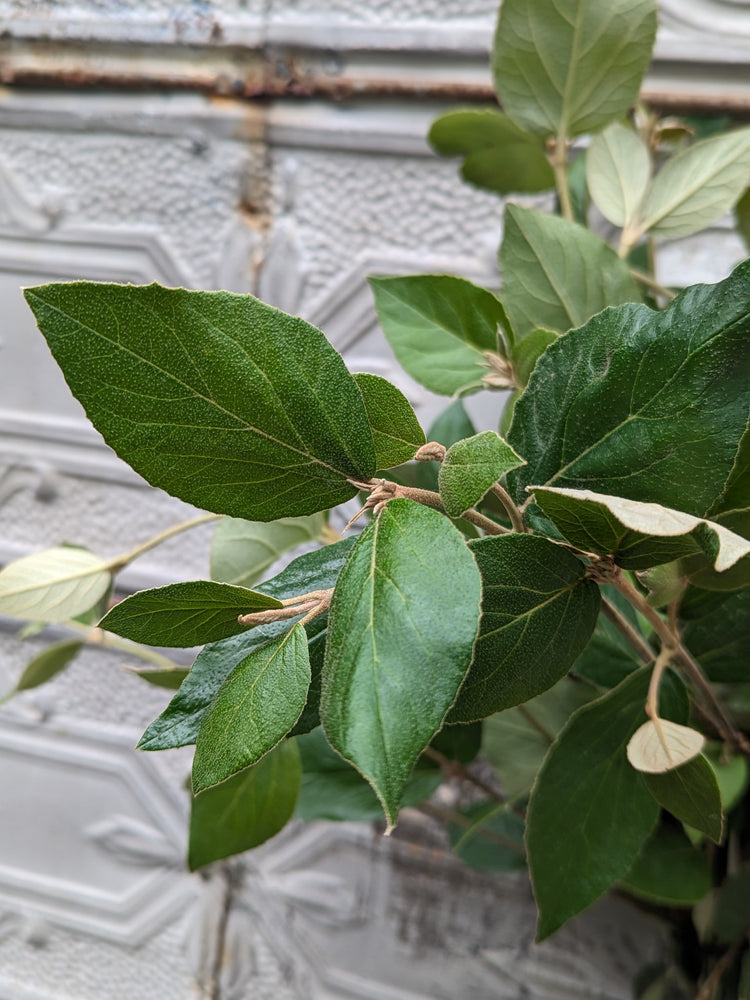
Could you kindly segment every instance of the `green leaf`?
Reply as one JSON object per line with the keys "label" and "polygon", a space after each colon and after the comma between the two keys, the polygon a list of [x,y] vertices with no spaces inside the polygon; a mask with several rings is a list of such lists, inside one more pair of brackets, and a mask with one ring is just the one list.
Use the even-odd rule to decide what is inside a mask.
{"label": "green leaf", "polygon": [[465,764],[471,763],[477,756],[481,749],[483,728],[482,722],[477,722],[466,725],[445,725],[431,742],[431,748],[437,751],[450,760]]}
{"label": "green leaf", "polygon": [[[440,728],[469,667],[479,618],[481,582],[477,567],[458,530],[440,513],[407,500],[393,499],[361,535],[339,577],[331,605],[320,709],[324,729],[330,744],[368,779],[383,805],[389,826],[394,825],[407,779],[418,758]],[[435,573],[426,558],[428,553],[439,553],[441,573]]]}
{"label": "green leaf", "polygon": [[363,396],[373,436],[376,466],[378,470],[390,469],[412,459],[420,446],[425,443],[425,435],[408,400],[398,388],[385,379],[373,374],[358,373],[353,376]]}
{"label": "green leaf", "polygon": [[657,27],[656,0],[534,0],[503,0],[495,37],[492,65],[496,90],[503,108],[521,129],[544,136],[571,137],[598,129],[624,114],[637,100],[642,78],[649,64]]}
{"label": "green leaf", "polygon": [[748,187],[734,206],[735,225],[738,232],[745,244],[746,248],[750,251],[750,187]]}
{"label": "green leaf", "polygon": [[686,824],[702,832],[717,843],[721,841],[723,826],[723,816],[720,792],[716,776],[710,763],[705,755],[701,754],[677,768],[660,774],[642,774],[649,791],[660,805]]}
{"label": "green leaf", "polygon": [[[238,664],[255,649],[289,630],[289,622],[278,622],[249,630],[224,640],[206,645],[198,655],[189,674],[168,706],[147,728],[137,747],[143,750],[163,750],[195,743],[204,714],[220,687]],[[313,589],[326,589],[333,586],[355,540],[351,538],[298,557],[277,576],[263,583],[264,590],[277,599],[285,599]],[[306,708],[296,728],[297,732],[309,730],[318,725],[317,706],[323,650],[327,632],[327,615],[320,615],[307,625],[308,644],[313,678]]]}
{"label": "green leaf", "polygon": [[221,687],[204,714],[197,737],[192,774],[193,789],[196,794],[227,779],[237,772],[256,762],[281,741],[294,727],[304,708],[311,679],[305,627],[298,623],[285,634],[257,648],[238,664]]}
{"label": "green leaf", "polygon": [[554,176],[541,139],[519,129],[509,117],[493,109],[463,109],[450,112],[437,119],[430,128],[427,138],[438,154],[465,156],[461,171],[462,178],[477,187],[503,194],[519,192],[537,192],[554,187]]}
{"label": "green leaf", "polygon": [[661,823],[646,842],[631,868],[620,881],[621,886],[639,898],[669,906],[692,906],[704,897],[711,889],[713,884],[709,857],[704,853],[694,848],[681,829]]}
{"label": "green leaf", "polygon": [[272,597],[241,587],[207,581],[193,581],[169,585],[135,593],[112,608],[99,623],[99,627],[134,641],[150,645],[172,647],[189,647],[220,640],[247,630],[248,626],[240,624],[237,619],[239,615],[281,607],[281,603]]}
{"label": "green leaf", "polygon": [[600,602],[598,586],[585,578],[586,567],[570,552],[542,537],[526,534],[507,534],[472,541],[469,546],[477,561],[483,581],[482,615],[471,668],[449,718],[451,722],[470,721],[525,702],[549,688],[567,673],[588,642],[596,623]]}
{"label": "green leaf", "polygon": [[626,263],[600,238],[578,224],[544,212],[509,204],[505,211],[505,227],[500,252],[500,266],[503,277],[503,302],[519,340],[536,328],[546,328],[560,333],[579,326],[608,306],[641,300],[641,295]]}
{"label": "green leaf", "polygon": [[466,825],[455,822],[448,823],[448,831],[453,852],[470,867],[480,871],[508,872],[525,868],[525,851],[523,842],[524,826],[523,820],[508,807],[495,802],[484,802],[474,803],[456,814],[465,818]]}
{"label": "green leaf", "polygon": [[189,668],[143,669],[139,668],[127,667],[128,672],[138,677],[155,686],[171,690],[178,690],[183,682],[190,672]]}
{"label": "green leaf", "polygon": [[[526,841],[532,881],[539,910],[538,941],[547,937],[595,900],[616,881],[626,876],[657,820],[659,808],[644,784],[642,775],[631,767],[624,752],[628,741],[644,720],[644,707],[651,672],[645,667],[626,678],[617,688],[578,710],[570,719],[547,756],[537,778],[528,807]],[[681,723],[687,715],[687,699],[671,676],[662,689],[661,715],[678,715]]]}
{"label": "green leaf", "polygon": [[524,460],[494,431],[484,431],[472,437],[456,443],[448,449],[439,470],[439,489],[447,513],[453,517],[458,517],[465,511],[479,503],[494,484],[511,469],[523,464]]}
{"label": "green leaf", "polygon": [[[435,420],[429,429],[426,440],[438,442],[448,448],[455,443],[476,434],[475,428],[467,413],[464,405],[461,399],[457,399],[446,408]],[[438,487],[438,468],[436,462],[418,462],[416,466],[416,474],[417,484],[422,488],[436,491]]]}
{"label": "green leaf", "polygon": [[48,647],[29,662],[23,671],[15,687],[15,693],[37,687],[47,682],[64,670],[75,657],[83,646],[83,642],[78,640],[67,640]]}
{"label": "green leaf", "polygon": [[702,548],[711,558],[718,573],[727,570],[742,558],[750,555],[750,542],[716,523],[653,503],[647,503],[585,490],[530,486],[529,490],[544,513],[570,542],[584,551],[612,555],[617,563],[626,569],[642,570],[678,559]]}
{"label": "green leaf", "polygon": [[728,877],[715,894],[710,921],[710,936],[727,945],[732,945],[742,937],[750,927],[750,865],[744,863],[735,874]]}
{"label": "green leaf", "polygon": [[306,517],[286,518],[268,522],[255,522],[232,518],[221,519],[215,531],[211,542],[210,557],[210,572],[213,580],[241,587],[250,587],[286,552],[304,543],[316,540],[325,524],[323,515],[319,513]]}
{"label": "green leaf", "polygon": [[670,159],[656,176],[643,206],[640,230],[671,239],[685,237],[701,230],[730,210],[746,188],[750,177],[750,128],[746,127],[706,139],[691,146]]}
{"label": "green leaf", "polygon": [[734,755],[726,755],[724,744],[714,744],[707,747],[706,754],[714,771],[719,787],[722,806],[725,814],[729,813],[740,803],[747,787],[750,774],[750,767],[746,758],[738,754]]}
{"label": "green leaf", "polygon": [[85,549],[71,546],[60,546],[34,553],[7,564],[0,572],[0,613],[9,617],[49,622],[59,622],[68,620],[87,611],[107,592],[111,581],[106,562]]}
{"label": "green leaf", "polygon": [[246,295],[144,286],[73,282],[27,288],[24,294],[72,390],[107,443],[147,481],[196,506],[219,513],[258,520],[309,514],[343,503],[357,493],[346,478],[367,479],[376,472],[371,432],[361,394],[339,355],[316,328]]}
{"label": "green leaf", "polygon": [[747,654],[750,643],[750,589],[746,589],[731,596],[722,606],[719,612],[687,623],[683,632],[683,639],[686,646],[697,659],[709,679],[715,683],[750,682],[750,659]]}
{"label": "green leaf", "polygon": [[482,377],[488,373],[485,352],[498,353],[498,330],[504,323],[504,310],[498,299],[490,292],[462,278],[436,275],[370,279],[380,323],[398,361],[409,375],[431,391],[448,396],[480,387]]}
{"label": "green leaf", "polygon": [[521,387],[525,387],[539,358],[549,345],[557,339],[559,333],[542,328],[538,328],[529,332],[517,343],[513,347],[511,351],[511,359],[516,383]]}
{"label": "green leaf", "polygon": [[[599,615],[592,638],[573,666],[574,673],[602,687],[609,688],[615,687],[627,676],[642,665],[641,660],[619,630],[602,611]],[[601,588],[602,594],[620,613],[636,631],[640,632],[637,614],[630,602],[608,584]]]}
{"label": "green leaf", "polygon": [[301,770],[299,754],[294,741],[285,741],[255,765],[246,769],[219,785],[211,787],[192,799],[189,842],[188,863],[191,871],[262,844],[281,830],[292,816],[300,784]]}
{"label": "green leaf", "polygon": [[[318,728],[297,738],[302,761],[302,781],[295,816],[306,821],[321,819],[336,821],[372,821],[382,818],[382,807],[372,788],[357,771],[329,746],[322,731]],[[441,783],[443,775],[433,767],[425,768],[418,765],[408,780],[404,793],[403,806],[415,805],[430,797]]]}
{"label": "green leaf", "polygon": [[595,696],[594,689],[567,676],[547,691],[522,705],[494,715],[485,720],[482,749],[488,760],[498,774],[506,797],[513,800],[526,796],[534,783],[538,771],[554,739],[573,713]]}
{"label": "green leaf", "polygon": [[741,264],[728,279],[713,286],[700,285],[684,290],[668,308],[658,313],[638,304],[609,309],[559,339],[543,353],[517,406],[507,440],[529,464],[509,474],[508,482],[516,503],[526,501],[525,487],[532,484],[584,489],[662,504],[703,518],[721,492],[734,464],[737,445],[746,427],[750,394],[750,264]]}
{"label": "green leaf", "polygon": [[592,140],[586,154],[587,180],[592,199],[604,217],[619,227],[626,227],[635,220],[649,185],[651,170],[651,157],[647,146],[633,128],[620,122],[614,122]]}

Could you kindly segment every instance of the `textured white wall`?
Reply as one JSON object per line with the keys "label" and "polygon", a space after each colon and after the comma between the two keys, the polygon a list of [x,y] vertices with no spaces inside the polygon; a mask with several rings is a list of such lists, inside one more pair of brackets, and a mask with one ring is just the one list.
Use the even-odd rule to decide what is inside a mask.
{"label": "textured white wall", "polygon": [[[503,225],[500,201],[459,184],[454,164],[434,159],[422,138],[438,105],[370,98],[346,103],[283,99],[254,103],[173,92],[34,90],[15,87],[0,94],[0,561],[70,539],[110,556],[189,514],[187,506],[147,487],[105,448],[69,396],[19,295],[20,284],[78,277],[251,290],[320,324],[354,369],[379,371],[402,385],[425,422],[441,404],[399,372],[376,324],[366,275],[447,270],[496,284],[495,256]],[[183,869],[188,753],[136,754],[131,749],[145,724],[162,708],[167,695],[127,675],[114,654],[89,649],[51,685],[19,696],[0,711],[0,1000],[78,1000],[211,997],[212,949],[227,888],[222,870],[191,877]],[[368,827],[294,827],[232,869],[228,950],[221,1000],[390,1000],[628,998],[633,969],[660,953],[659,933],[616,901],[606,901],[541,948],[532,948],[534,912],[523,879],[478,877],[449,859],[434,831],[408,815],[399,836],[386,842]],[[260,44],[344,47],[329,59],[331,75],[365,67],[374,79],[433,72],[425,54],[436,45],[451,53],[438,77],[442,84],[487,81],[482,52],[494,15],[494,0],[248,0],[165,5],[152,2],[1,0],[0,70],[14,80],[20,68],[91,69],[93,53],[134,73],[190,64],[188,44],[207,45],[213,53],[245,45],[245,67],[260,59]],[[664,0],[660,52],[690,52],[711,13],[715,30],[733,36],[722,61],[705,48],[715,81],[750,43],[750,3]],[[739,241],[719,225],[706,236],[664,250],[660,276],[668,281],[716,280],[744,254]],[[173,540],[132,567],[125,581],[132,587],[207,575],[207,528]],[[9,687],[42,641],[17,642],[7,622],[0,632],[0,692]],[[653,77],[677,90],[688,76],[662,61]],[[741,67],[732,83],[739,94],[744,85]]]}

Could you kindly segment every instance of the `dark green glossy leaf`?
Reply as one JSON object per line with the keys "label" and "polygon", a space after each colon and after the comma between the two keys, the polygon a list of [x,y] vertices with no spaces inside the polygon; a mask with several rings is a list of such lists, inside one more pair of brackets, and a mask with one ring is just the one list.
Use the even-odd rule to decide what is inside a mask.
{"label": "dark green glossy leaf", "polygon": [[[204,713],[221,686],[237,665],[256,648],[285,632],[290,627],[287,621],[258,627],[221,641],[207,645],[198,655],[188,676],[168,706],[147,728],[137,747],[143,750],[162,750],[195,743]],[[278,575],[261,585],[273,597],[284,599],[316,589],[326,589],[333,586],[355,539],[351,538],[298,557]],[[318,705],[321,669],[327,629],[327,615],[315,617],[307,626],[312,679],[307,705],[294,732],[306,732],[318,725]]]}
{"label": "dark green glossy leaf", "polygon": [[716,571],[723,572],[750,555],[750,542],[714,522],[657,504],[640,502],[590,491],[530,486],[530,490],[540,508],[566,539],[584,551],[612,555],[617,563],[626,569],[643,570],[690,555],[697,550],[703,550],[710,558]]}
{"label": "dark green glossy leaf", "polygon": [[[578,675],[602,687],[609,688],[615,687],[629,674],[642,665],[633,648],[611,621],[605,616],[604,612],[600,612],[595,629],[590,641],[573,666],[573,671]],[[608,585],[602,588],[602,594],[620,613],[636,631],[640,631],[636,613],[629,601]]]}
{"label": "dark green glossy leaf", "polygon": [[481,748],[483,728],[482,721],[468,724],[446,725],[432,740],[431,747],[450,760],[465,764],[471,763],[477,756]]}
{"label": "dark green glossy leaf", "polygon": [[716,613],[688,622],[683,631],[683,640],[690,651],[698,660],[709,679],[715,682],[750,682],[750,588],[730,596]]}
{"label": "dark green glossy leaf", "polygon": [[385,379],[373,374],[357,373],[354,378],[363,396],[374,441],[376,466],[378,470],[390,469],[412,459],[420,446],[425,443],[425,435],[408,400],[398,388]]}
{"label": "dark green glossy leaf", "polygon": [[247,626],[238,623],[238,615],[282,607],[280,602],[269,596],[239,587],[207,581],[193,581],[174,584],[139,592],[128,597],[111,609],[99,624],[101,628],[137,642],[158,646],[186,648],[220,640],[247,630]]}
{"label": "dark green glossy leaf", "polygon": [[[297,817],[308,821],[319,819],[338,821],[374,821],[382,818],[382,806],[368,782],[327,743],[323,731],[319,728],[296,739],[301,754],[303,774],[296,812]],[[442,774],[432,765],[426,767],[420,762],[411,775],[404,790],[403,806],[415,805],[430,797],[442,781]]]}
{"label": "dark green glossy leaf", "polygon": [[294,741],[285,741],[257,764],[244,770],[221,784],[208,789],[192,799],[189,842],[188,864],[191,871],[262,844],[281,830],[292,817],[299,789],[301,773],[299,754]]}
{"label": "dark green glossy leaf", "polygon": [[570,137],[596,130],[624,114],[636,102],[642,78],[649,64],[656,31],[656,0],[532,0],[503,0],[496,32],[492,63],[495,85],[502,107],[522,129],[544,136]]}
{"label": "dark green glossy leaf", "polygon": [[492,293],[461,278],[443,275],[424,275],[398,278],[370,278],[380,322],[397,359],[408,374],[431,391],[450,396],[469,387],[480,388],[482,377],[488,373],[484,352],[498,353],[498,330],[503,324],[505,314],[499,301]]}
{"label": "dark green glossy leaf", "polygon": [[723,816],[720,792],[716,776],[710,763],[705,755],[701,754],[677,768],[660,774],[643,774],[643,778],[649,791],[660,805],[686,824],[700,831],[717,843],[721,841],[723,826]]}
{"label": "dark green glossy leaf", "polygon": [[305,628],[299,623],[283,635],[257,648],[238,664],[216,694],[203,717],[198,734],[192,773],[193,790],[196,794],[225,780],[246,767],[255,763],[282,740],[294,727],[305,705],[311,677]]}
{"label": "dark green glossy leaf", "polygon": [[750,864],[744,863],[737,872],[729,876],[716,892],[710,910],[708,937],[716,939],[726,945],[732,945],[750,929]]}
{"label": "dark green glossy leaf", "polygon": [[539,769],[554,740],[573,712],[594,698],[597,693],[588,685],[566,677],[546,692],[522,705],[494,715],[485,720],[482,747],[484,753],[500,779],[505,797],[514,800],[526,796],[531,789]]}
{"label": "dark green glossy leaf", "polygon": [[600,602],[598,586],[585,578],[585,566],[568,551],[540,536],[510,534],[471,541],[470,546],[479,566],[483,583],[482,617],[471,668],[448,721],[470,721],[522,703],[548,689],[566,674],[586,645],[595,626]]}
{"label": "dark green glossy leaf", "polygon": [[463,179],[477,187],[499,193],[536,192],[554,187],[554,175],[541,140],[537,137],[521,130],[509,117],[493,109],[462,109],[447,113],[436,120],[430,128],[428,139],[435,150],[442,155],[461,155],[465,157],[461,170]]}
{"label": "dark green glossy leaf", "polygon": [[375,473],[373,442],[361,394],[339,355],[315,327],[245,295],[143,286],[75,282],[25,289],[25,296],[71,389],[109,445],[149,482],[201,508],[255,520],[310,514],[349,500],[357,492],[345,478],[367,479]]}
{"label": "dark green glossy leaf", "polygon": [[526,498],[525,487],[533,484],[586,489],[641,501],[652,501],[702,517],[721,493],[733,466],[738,443],[746,427],[750,398],[750,264],[741,264],[728,279],[713,286],[695,286],[683,292],[667,309],[658,313],[640,305],[627,305],[601,313],[579,329],[562,336],[543,353],[517,406],[508,441],[529,463],[507,477],[514,497],[519,504]]}
{"label": "dark green glossy leaf", "polygon": [[524,461],[495,431],[486,431],[453,444],[447,451],[439,470],[439,489],[447,513],[453,517],[459,517],[462,513],[480,502],[496,481],[500,480],[508,471],[521,465]]}
{"label": "dark green glossy leaf", "polygon": [[[526,840],[531,877],[539,909],[538,939],[546,938],[596,899],[616,881],[626,876],[657,820],[659,808],[646,787],[641,774],[630,766],[625,751],[628,741],[645,719],[644,708],[651,671],[645,667],[626,678],[618,687],[574,713],[547,756],[537,778],[528,808]],[[671,674],[662,685],[660,707],[662,715],[683,723],[687,715],[687,698]]]}
{"label": "dark green glossy leaf", "polygon": [[707,853],[696,850],[680,828],[661,823],[646,842],[631,868],[620,881],[620,885],[638,897],[668,906],[691,906],[703,898],[711,889],[713,884],[709,859]]}
{"label": "dark green glossy leaf", "polygon": [[[361,535],[339,577],[331,606],[320,708],[320,715],[329,743],[369,780],[381,801],[390,827],[394,824],[407,779],[421,753],[440,728],[469,667],[479,619],[481,584],[478,568],[460,533],[440,513],[407,500],[393,499]],[[435,573],[427,560],[429,553],[439,553],[441,573]]]}
{"label": "dark green glossy leaf", "polygon": [[250,587],[287,551],[305,543],[318,539],[325,524],[324,514],[319,513],[305,517],[286,518],[268,522],[256,522],[233,518],[222,518],[213,535],[210,552],[210,572],[213,580],[242,587]]}
{"label": "dark green glossy leaf", "polygon": [[15,687],[15,691],[19,692],[37,687],[47,682],[64,670],[75,657],[83,646],[83,642],[78,640],[68,640],[51,645],[31,660],[24,669]]}
{"label": "dark green glossy leaf", "polygon": [[470,867],[482,871],[507,872],[525,868],[525,850],[523,841],[524,821],[508,807],[495,802],[479,802],[462,810],[456,815],[465,818],[467,823],[449,822],[448,830],[453,852]]}
{"label": "dark green glossy leaf", "polygon": [[641,295],[627,266],[603,240],[578,224],[544,212],[509,204],[505,211],[505,227],[500,252],[500,264],[503,277],[503,302],[519,340],[538,327],[562,333],[583,323],[607,306],[641,300]]}

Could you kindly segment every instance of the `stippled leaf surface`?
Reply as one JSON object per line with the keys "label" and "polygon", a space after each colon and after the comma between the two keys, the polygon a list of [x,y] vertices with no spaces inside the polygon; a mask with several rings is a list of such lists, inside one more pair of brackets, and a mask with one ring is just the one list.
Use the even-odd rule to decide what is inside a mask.
{"label": "stippled leaf surface", "polygon": [[[320,708],[322,724],[330,744],[368,779],[383,805],[390,826],[394,824],[408,777],[418,758],[440,727],[468,670],[479,619],[481,584],[478,568],[461,535],[443,515],[407,500],[393,499],[361,535],[339,577],[331,605]],[[441,573],[434,573],[429,553],[439,553]]]}
{"label": "stippled leaf surface", "polygon": [[370,279],[379,318],[385,334],[400,364],[416,381],[436,393],[450,396],[471,386],[478,390],[488,370],[483,352],[498,352],[498,330],[504,325],[505,313],[498,299],[490,292],[462,278],[444,275],[422,275],[406,277]]}
{"label": "stippled leaf surface", "polygon": [[665,310],[657,313],[641,305],[626,305],[605,311],[559,339],[543,353],[517,406],[507,440],[529,464],[509,473],[508,482],[517,503],[526,499],[525,487],[534,484],[593,491],[661,504],[702,518],[723,490],[733,467],[739,442],[745,430],[750,402],[750,264],[741,264],[728,279],[713,286],[699,285],[686,290]]}
{"label": "stippled leaf surface", "polygon": [[596,624],[600,601],[598,586],[585,578],[585,565],[569,552],[542,537],[528,534],[509,534],[471,541],[470,545],[482,575],[483,590],[481,623],[470,671],[449,717],[449,721],[471,721],[525,702],[551,687],[566,674],[586,645]]}
{"label": "stippled leaf surface", "polygon": [[111,609],[99,623],[101,628],[137,642],[159,646],[186,648],[223,639],[246,630],[247,626],[238,623],[238,615],[282,607],[275,598],[241,587],[208,581],[190,581],[138,592],[128,597]]}
{"label": "stippled leaf surface", "polygon": [[305,705],[311,676],[305,629],[299,622],[285,634],[256,648],[238,664],[216,694],[203,717],[198,734],[192,774],[193,789],[196,794],[227,779],[237,772],[255,763],[282,740],[294,727]]}
{"label": "stippled leaf surface", "polygon": [[[230,638],[206,645],[198,655],[189,674],[168,706],[147,728],[138,745],[141,750],[162,750],[195,743],[204,713],[221,686],[237,665],[256,648],[284,633],[289,627],[289,622],[278,622],[248,630]],[[351,538],[298,557],[278,575],[261,585],[268,594],[278,599],[288,598],[312,590],[332,587],[355,540]],[[318,725],[318,702],[323,653],[327,631],[327,615],[320,615],[306,626],[312,675],[308,703],[296,728],[296,732],[305,732]]]}
{"label": "stippled leaf surface", "polygon": [[509,470],[523,464],[523,460],[495,431],[484,431],[472,437],[455,443],[447,451],[439,470],[439,489],[447,513],[453,517],[459,517],[463,512],[479,503],[495,482],[502,478]]}
{"label": "stippled leaf surface", "polygon": [[367,478],[375,472],[373,441],[362,396],[343,362],[319,330],[248,295],[74,281],[27,288],[24,294],[71,389],[109,445],[149,482],[186,501],[215,512],[259,521],[314,513],[350,499],[356,491],[345,478]]}
{"label": "stippled leaf surface", "polygon": [[409,402],[401,391],[387,380],[376,375],[367,373],[355,373],[354,378],[362,394],[371,428],[375,450],[375,463],[378,470],[390,469],[413,458],[416,451],[425,441],[424,433]]}

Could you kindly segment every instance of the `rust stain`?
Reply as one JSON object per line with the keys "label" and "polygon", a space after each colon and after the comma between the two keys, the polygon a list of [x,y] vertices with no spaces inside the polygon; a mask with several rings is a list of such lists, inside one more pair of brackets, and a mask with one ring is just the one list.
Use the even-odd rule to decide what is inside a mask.
{"label": "rust stain", "polygon": [[[77,89],[160,90],[201,92],[215,99],[258,100],[288,97],[340,101],[355,98],[435,99],[445,102],[495,102],[495,95],[490,82],[481,80],[466,82],[430,77],[381,77],[360,73],[353,64],[334,74],[323,65],[323,56],[287,49],[263,52],[235,47],[187,46],[177,55],[167,47],[155,45],[135,58],[120,46],[84,46],[77,43],[0,43],[0,83],[7,85]],[[707,114],[725,113],[740,118],[750,117],[750,93],[741,93],[741,80],[735,93],[713,94],[662,90],[657,85],[647,86],[641,97],[655,109],[669,113],[692,112]],[[211,27],[211,41],[221,43],[222,27],[217,20]]]}

